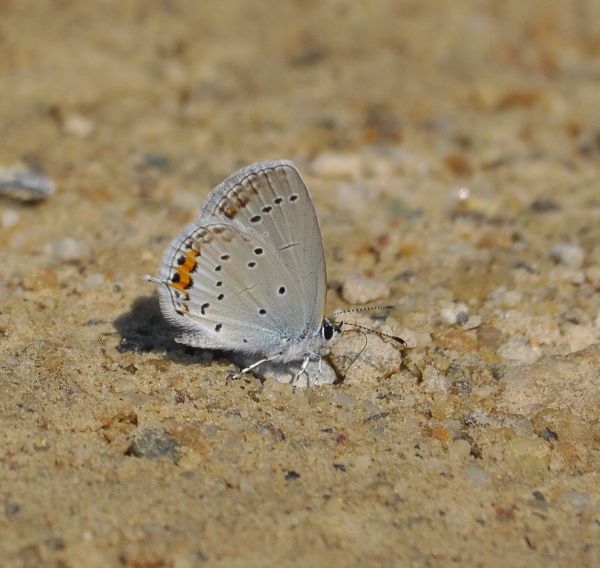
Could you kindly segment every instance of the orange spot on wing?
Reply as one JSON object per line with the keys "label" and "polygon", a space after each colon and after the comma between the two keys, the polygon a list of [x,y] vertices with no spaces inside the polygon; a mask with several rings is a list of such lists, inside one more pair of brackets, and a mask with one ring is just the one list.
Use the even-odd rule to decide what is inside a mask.
{"label": "orange spot on wing", "polygon": [[181,280],[177,282],[169,282],[168,285],[173,288],[177,289],[181,291],[184,291],[184,285],[182,281]]}
{"label": "orange spot on wing", "polygon": [[180,274],[182,271],[191,272],[195,268],[197,263],[195,259],[200,253],[195,251],[189,251],[185,256],[185,262],[181,266],[179,270]]}
{"label": "orange spot on wing", "polygon": [[192,280],[190,274],[195,268],[197,264],[196,258],[201,252],[193,250],[185,253],[183,264],[179,265],[177,273],[178,277],[178,281],[169,283],[170,286],[179,290],[183,291],[190,285]]}

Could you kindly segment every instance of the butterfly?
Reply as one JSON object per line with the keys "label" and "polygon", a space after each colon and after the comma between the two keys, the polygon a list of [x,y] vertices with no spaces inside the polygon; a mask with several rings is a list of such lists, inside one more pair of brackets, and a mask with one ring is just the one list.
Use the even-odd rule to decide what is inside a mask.
{"label": "butterfly", "polygon": [[164,317],[181,332],[176,341],[193,347],[231,352],[250,362],[236,377],[266,364],[297,366],[292,382],[296,381],[312,361],[318,363],[317,378],[321,368],[322,350],[339,336],[341,324],[324,316],[327,284],[324,249],[316,212],[308,189],[295,165],[287,160],[258,162],[240,169],[211,191],[203,205],[198,219],[184,228],[171,242],[164,254],[158,278],[146,276],[148,280],[158,285],[160,306]]}

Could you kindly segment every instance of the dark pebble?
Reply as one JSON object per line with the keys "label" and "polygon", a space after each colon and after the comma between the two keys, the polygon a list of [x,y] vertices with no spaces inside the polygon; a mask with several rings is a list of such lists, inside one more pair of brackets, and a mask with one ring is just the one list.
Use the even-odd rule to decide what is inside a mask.
{"label": "dark pebble", "polygon": [[533,497],[538,501],[546,501],[545,497],[541,491],[537,490],[536,490],[532,492]]}
{"label": "dark pebble", "polygon": [[542,432],[542,438],[547,441],[558,441],[559,438],[557,433],[553,431],[546,427]]}
{"label": "dark pebble", "polygon": [[168,459],[175,463],[178,461],[180,452],[180,444],[173,438],[163,431],[147,428],[139,428],[135,435],[132,442],[125,453],[127,456],[141,457],[152,459]]}
{"label": "dark pebble", "polygon": [[539,198],[532,202],[530,207],[532,211],[542,213],[556,211],[560,210],[560,206],[556,202],[549,198]]}
{"label": "dark pebble", "polygon": [[21,508],[21,505],[17,503],[13,502],[9,502],[7,503],[6,503],[4,508],[6,517],[10,518],[16,515],[20,512]]}

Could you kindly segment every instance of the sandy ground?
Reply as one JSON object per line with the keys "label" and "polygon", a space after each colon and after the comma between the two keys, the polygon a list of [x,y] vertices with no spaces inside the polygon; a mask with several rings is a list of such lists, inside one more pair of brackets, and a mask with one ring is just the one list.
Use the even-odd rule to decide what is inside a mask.
{"label": "sandy ground", "polygon": [[[354,566],[597,566],[600,562],[599,390],[600,346],[600,5],[597,1],[321,2],[48,1],[0,2],[0,167],[22,164],[51,178],[57,189],[47,200],[27,204],[6,196],[0,202],[0,564],[14,567]],[[403,353],[374,337],[343,383],[304,391],[254,377],[227,384],[228,360],[177,345],[159,314],[155,292],[141,277],[155,272],[166,243],[193,215],[210,188],[239,167],[260,159],[293,158],[309,182],[322,226],[330,283],[328,308],[347,307],[339,290],[361,274],[388,288],[397,308],[385,324],[408,338],[412,348]],[[363,344],[350,334],[339,342],[348,353]]]}

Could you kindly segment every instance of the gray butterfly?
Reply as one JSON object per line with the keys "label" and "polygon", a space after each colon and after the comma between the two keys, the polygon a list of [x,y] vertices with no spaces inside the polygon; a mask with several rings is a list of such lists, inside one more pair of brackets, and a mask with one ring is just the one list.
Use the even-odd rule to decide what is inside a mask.
{"label": "gray butterfly", "polygon": [[198,219],[183,229],[173,240],[164,254],[159,278],[145,277],[159,286],[160,307],[166,319],[182,331],[177,341],[195,347],[233,352],[249,364],[240,374],[261,367],[287,366],[294,369],[292,383],[307,370],[309,363],[319,366],[313,375],[318,379],[321,368],[322,349],[339,335],[340,325],[324,317],[326,293],[326,270],[322,239],[317,217],[309,192],[298,170],[290,160],[259,162],[239,170],[215,188],[206,199]]}

